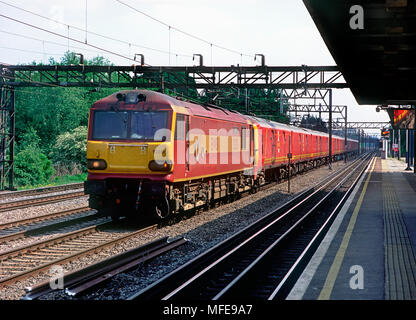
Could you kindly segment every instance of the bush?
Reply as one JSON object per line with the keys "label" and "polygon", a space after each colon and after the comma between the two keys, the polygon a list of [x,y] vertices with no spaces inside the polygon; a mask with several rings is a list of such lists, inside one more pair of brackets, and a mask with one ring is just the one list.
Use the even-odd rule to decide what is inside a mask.
{"label": "bush", "polygon": [[41,152],[38,147],[33,145],[31,146],[27,146],[22,150],[15,156],[14,167],[14,171],[16,183],[21,186],[31,185],[33,186],[48,183],[49,179],[54,173],[51,162],[46,155]]}
{"label": "bush", "polygon": [[78,169],[83,172],[86,172],[86,157],[87,135],[88,130],[86,126],[81,126],[76,128],[71,132],[67,132],[62,134],[58,136],[50,154],[53,163],[59,167],[63,168],[65,172],[66,169],[69,174],[73,172],[78,173],[76,169]]}
{"label": "bush", "polygon": [[34,147],[38,148],[40,147],[40,143],[41,141],[36,130],[32,127],[26,127],[24,133],[19,137],[19,141],[16,145],[16,153],[19,153],[20,151],[25,149],[31,146]]}

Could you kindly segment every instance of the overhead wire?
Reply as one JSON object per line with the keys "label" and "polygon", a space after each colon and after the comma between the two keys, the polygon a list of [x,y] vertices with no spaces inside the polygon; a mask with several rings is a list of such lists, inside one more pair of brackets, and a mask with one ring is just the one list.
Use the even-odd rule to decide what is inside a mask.
{"label": "overhead wire", "polygon": [[[58,85],[53,83],[43,82],[36,81],[29,79],[19,78],[15,76],[11,76],[3,74],[2,73],[1,77],[6,78],[11,80],[15,80],[37,84],[40,86],[45,86],[61,88],[67,88],[67,86]],[[191,98],[192,97],[187,97],[186,95],[181,95],[188,100],[193,102],[197,102],[198,101]],[[39,39],[34,38],[25,36],[25,37],[34,39],[39,40]],[[13,20],[18,20],[16,19],[10,18]],[[0,16],[5,16],[1,14],[0,14]],[[45,29],[40,28],[43,30]],[[1,29],[0,32],[2,32]],[[5,33],[10,33],[8,32],[7,32]],[[16,34],[15,34],[13,35],[18,35]]]}
{"label": "overhead wire", "polygon": [[[29,27],[60,37],[68,40],[68,48],[69,46],[69,40],[94,48],[100,51],[104,52],[132,61],[136,62],[136,60],[122,54],[88,43],[82,41],[71,37],[69,35],[67,36],[61,34],[41,27],[6,15],[0,14],[0,18],[1,17]],[[139,46],[135,44],[127,42],[122,40],[116,39],[93,32],[80,28],[69,25],[51,18],[40,15],[25,9],[23,9],[0,0],[0,3],[2,3],[24,11],[63,25],[68,26],[68,35],[69,33],[69,27],[83,31],[112,40],[135,46]],[[210,44],[211,48],[213,46],[229,51],[239,54],[241,57],[243,54],[239,52],[231,50],[227,48],[219,46],[187,33],[179,29],[173,27],[171,28],[175,30],[193,37]],[[45,86],[60,87],[66,87],[50,83],[38,82],[25,79],[18,79],[22,81],[27,81],[41,85]],[[24,37],[44,42],[53,43],[52,41],[37,39],[32,37],[24,36]],[[175,53],[171,53],[169,49],[169,55],[174,54],[178,59],[178,56],[182,56],[191,57],[191,56]],[[166,51],[140,46],[144,48],[161,52],[166,53]],[[150,66],[148,63],[144,65]],[[9,77],[11,79],[17,79],[15,78]],[[21,36],[23,35],[13,34],[16,35]],[[14,33],[6,32],[12,34]],[[3,77],[8,78],[8,76]]]}
{"label": "overhead wire", "polygon": [[[167,51],[146,46],[120,39],[112,37],[95,32],[76,26],[69,24],[63,22],[37,13],[0,0],[0,3],[11,7],[16,9],[33,15],[47,20],[63,26],[67,27],[68,31],[68,35],[67,37],[70,41],[69,32],[70,28],[92,35],[97,36],[109,40],[146,50],[153,51],[165,54],[180,56],[181,57],[192,58],[192,56],[190,55],[183,54],[172,52]],[[86,44],[86,42],[84,42],[81,43]]]}
{"label": "overhead wire", "polygon": [[187,36],[205,43],[211,46],[213,46],[226,51],[240,55],[240,56],[255,57],[254,55],[247,54],[219,45],[195,35],[173,26],[144,12],[144,11],[138,9],[120,0],[113,0],[129,8],[134,11],[151,19],[158,23],[159,23],[169,28],[169,30],[174,30]]}
{"label": "overhead wire", "polygon": [[29,36],[17,33],[7,31],[0,29],[1,34],[2,33],[5,33],[10,35],[20,37],[31,40],[47,43],[52,44],[57,46],[68,47],[74,49],[87,51],[97,53],[102,53],[102,51],[96,50],[92,50],[87,48],[83,48],[71,45],[68,46],[67,44],[60,43],[48,40],[45,40]]}
{"label": "overhead wire", "polygon": [[[68,35],[65,37],[68,41],[68,47],[71,39],[69,35],[69,30],[70,28],[93,35],[109,40],[117,42],[122,43],[129,46],[129,49],[132,46],[143,49],[157,52],[169,55],[169,61],[171,55],[176,56],[176,58],[180,57],[193,58],[193,56],[174,52],[171,52],[170,43],[171,31],[174,30],[187,36],[192,38],[203,42],[210,45],[211,51],[211,61],[212,59],[212,48],[215,47],[239,55],[242,60],[242,56],[251,57],[256,57],[253,55],[247,54],[225,47],[204,39],[200,37],[168,24],[120,0],[114,0],[117,2],[165,26],[169,28],[169,51],[167,51],[146,46],[120,39],[112,37],[95,32],[57,20],[32,11],[28,10],[7,2],[0,0],[0,3],[4,4],[13,8],[36,16],[61,25],[67,27],[68,31]],[[78,40],[77,42],[81,43],[85,45],[87,41],[83,42]],[[108,53],[110,52],[103,50]]]}
{"label": "overhead wire", "polygon": [[[28,26],[41,31],[49,33],[59,37],[67,39],[99,50],[122,58],[128,60],[136,62],[135,60],[129,57],[124,55],[104,48],[94,45],[90,43],[84,43],[83,41],[70,37],[61,34],[41,27],[25,22],[21,20],[17,19],[1,14],[0,13],[0,17],[2,17],[21,24]],[[145,64],[145,65],[150,66],[149,64]]]}
{"label": "overhead wire", "polygon": [[17,51],[32,53],[39,54],[43,54],[41,55],[47,54],[51,56],[64,56],[64,54],[60,53],[52,53],[44,51],[44,52],[32,50],[16,48],[3,46],[0,46],[1,49],[3,49]]}

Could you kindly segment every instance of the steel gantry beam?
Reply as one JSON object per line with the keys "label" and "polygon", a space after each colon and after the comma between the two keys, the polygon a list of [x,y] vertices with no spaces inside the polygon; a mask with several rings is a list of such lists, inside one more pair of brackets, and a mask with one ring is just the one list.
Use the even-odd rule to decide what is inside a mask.
{"label": "steel gantry beam", "polygon": [[[348,122],[347,124],[347,128],[356,129],[381,129],[385,128],[390,125],[390,122]],[[332,128],[336,130],[339,129],[344,129],[346,125],[342,122],[338,122],[334,121],[336,122],[332,122]]]}
{"label": "steel gantry beam", "polygon": [[[327,113],[330,111],[329,110],[326,106],[322,105],[309,105],[301,104],[303,105],[296,104],[298,105],[290,105],[288,109],[289,112],[304,113],[309,113],[307,114],[316,113]],[[345,115],[345,111],[347,106],[343,105],[333,105],[332,108],[332,113],[339,113],[343,116],[344,113]]]}
{"label": "steel gantry beam", "polygon": [[312,105],[308,104],[309,105],[303,104],[291,104],[288,108],[288,113],[294,113],[294,120],[290,124],[296,125],[300,124],[306,113],[309,117],[312,114],[318,114],[318,118],[321,119],[321,114],[324,113],[340,114],[345,123],[345,121],[347,114],[347,106],[343,105],[332,105],[331,109],[330,106],[325,104],[323,106],[322,104],[316,105],[317,104]]}
{"label": "steel gantry beam", "polygon": [[164,86],[166,88],[180,88],[184,87],[198,89],[227,88],[233,87],[240,88],[275,88],[292,90],[297,89],[315,89],[348,88],[337,66],[311,66],[289,67],[259,66],[250,67],[236,66],[225,67],[185,66],[168,67],[164,66],[101,66],[79,65],[18,66],[0,65],[4,82],[16,87],[27,86],[43,86],[48,85],[66,87],[127,87],[156,88]]}

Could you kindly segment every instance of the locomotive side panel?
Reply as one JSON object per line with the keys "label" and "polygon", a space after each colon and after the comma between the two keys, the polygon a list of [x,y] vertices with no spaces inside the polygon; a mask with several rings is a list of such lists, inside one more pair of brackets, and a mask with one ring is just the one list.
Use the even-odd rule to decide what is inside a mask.
{"label": "locomotive side panel", "polygon": [[[182,138],[187,141],[176,141],[178,148],[176,158],[186,162],[186,163],[177,175],[175,172],[175,181],[182,181],[192,179],[198,179],[206,177],[241,171],[252,168],[253,166],[254,139],[251,128],[248,124],[244,124],[207,118],[192,116],[189,121],[189,132]],[[185,155],[180,154],[184,151]]]}

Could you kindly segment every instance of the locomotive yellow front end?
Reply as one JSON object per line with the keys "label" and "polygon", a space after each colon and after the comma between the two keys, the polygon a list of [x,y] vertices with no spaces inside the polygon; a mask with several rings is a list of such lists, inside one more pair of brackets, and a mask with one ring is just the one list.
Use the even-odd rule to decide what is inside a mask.
{"label": "locomotive yellow front end", "polygon": [[118,175],[127,174],[152,175],[156,173],[170,173],[173,168],[173,163],[171,155],[173,154],[173,147],[171,142],[135,142],[131,143],[119,142],[95,141],[89,141],[87,144],[87,165],[89,173],[96,174],[113,174]]}
{"label": "locomotive yellow front end", "polygon": [[[110,215],[114,218],[131,214],[136,214],[141,211],[149,211],[162,218],[169,214],[170,209],[166,196],[172,176],[173,168],[173,145],[172,122],[173,112],[169,104],[164,101],[159,101],[158,93],[142,90],[133,90],[120,92],[95,103],[90,111],[89,130],[87,148],[87,156],[88,178],[84,185],[85,193],[90,195],[89,206],[106,215]],[[141,210],[144,204],[147,210]]]}

